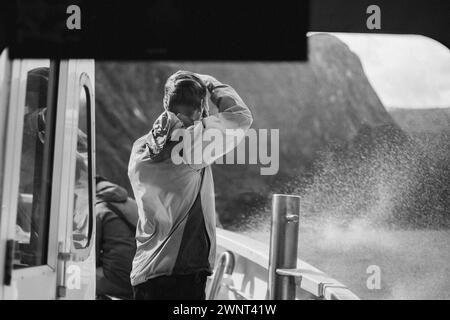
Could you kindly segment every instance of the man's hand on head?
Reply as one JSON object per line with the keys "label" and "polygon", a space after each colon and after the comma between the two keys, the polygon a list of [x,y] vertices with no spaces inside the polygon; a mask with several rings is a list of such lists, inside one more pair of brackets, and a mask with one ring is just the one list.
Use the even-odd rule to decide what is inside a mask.
{"label": "man's hand on head", "polygon": [[191,73],[198,77],[199,79],[203,81],[203,82],[206,86],[208,90],[208,92],[211,92],[212,91],[214,87],[214,83],[218,81],[211,75],[201,74],[185,70],[177,70],[179,71],[175,72],[172,76],[176,75],[180,73]]}
{"label": "man's hand on head", "polygon": [[210,92],[213,90],[214,86],[214,82],[218,81],[213,77],[209,75],[201,74],[196,74],[205,84],[209,92]]}

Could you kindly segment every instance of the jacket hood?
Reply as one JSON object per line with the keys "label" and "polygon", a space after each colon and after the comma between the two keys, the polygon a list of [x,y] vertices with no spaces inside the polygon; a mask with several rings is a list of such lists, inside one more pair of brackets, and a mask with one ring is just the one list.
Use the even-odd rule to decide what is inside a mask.
{"label": "jacket hood", "polygon": [[136,227],[138,219],[138,210],[136,202],[131,198],[128,197],[128,193],[124,188],[117,185],[108,181],[102,181],[97,184],[97,191],[96,195],[97,199],[97,204],[105,203],[109,203],[122,213],[125,218],[133,225]]}
{"label": "jacket hood", "polygon": [[173,113],[169,111],[165,111],[160,115],[154,123],[152,128],[149,134],[148,134],[146,142],[143,148],[147,149],[146,152],[146,156],[150,158],[150,160],[157,162],[166,159],[170,154],[170,147],[178,142],[169,140],[174,129],[183,127],[182,121]]}
{"label": "jacket hood", "polygon": [[98,183],[97,182],[96,190],[96,194],[98,201],[96,202],[104,202],[102,201],[111,202],[122,202],[126,201],[128,197],[128,193],[127,192],[124,188],[112,183],[108,181],[102,181]]}

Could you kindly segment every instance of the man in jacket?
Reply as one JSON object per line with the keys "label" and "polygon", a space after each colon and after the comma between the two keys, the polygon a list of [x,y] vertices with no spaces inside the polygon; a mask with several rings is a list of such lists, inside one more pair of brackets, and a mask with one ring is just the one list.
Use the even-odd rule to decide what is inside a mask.
{"label": "man in jacket", "polygon": [[[137,250],[133,263],[131,279],[136,299],[205,299],[206,277],[212,273],[216,250],[214,189],[212,171],[210,165],[216,160],[237,146],[243,137],[227,139],[230,130],[240,130],[245,133],[253,122],[251,112],[233,88],[220,82],[211,76],[184,71],[178,71],[166,80],[163,104],[165,110],[155,122],[149,133],[136,141],[133,146],[129,163],[128,173],[138,207],[139,217],[136,234]],[[222,150],[197,162],[191,160],[190,156],[195,149],[202,151],[214,144],[220,144],[216,150]],[[180,129],[185,131],[184,139],[189,137],[188,142],[184,141],[180,150],[179,138],[174,137]],[[208,98],[218,109],[218,113],[209,116]],[[221,139],[206,138],[209,129],[222,135]]]}
{"label": "man in jacket", "polygon": [[96,294],[99,299],[117,298],[124,299],[133,299],[133,294],[130,279],[130,274],[132,265],[132,261],[136,251],[135,240],[135,232],[138,216],[136,204],[134,200],[128,197],[127,191],[123,188],[106,180],[101,177],[96,177],[96,261],[97,271]]}

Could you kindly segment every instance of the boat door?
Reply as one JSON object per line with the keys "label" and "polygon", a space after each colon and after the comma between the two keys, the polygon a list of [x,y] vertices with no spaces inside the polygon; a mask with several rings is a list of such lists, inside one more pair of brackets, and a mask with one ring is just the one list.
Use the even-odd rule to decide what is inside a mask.
{"label": "boat door", "polygon": [[[85,123],[94,117],[85,113],[94,109],[84,105],[93,104],[93,90],[90,81],[93,76],[93,61],[85,62],[80,61],[20,60],[11,61],[2,57],[0,67],[1,77],[0,121],[4,110],[4,125],[0,122],[1,180],[0,195],[1,210],[0,221],[0,299],[53,299],[64,296],[73,291],[67,289],[66,283],[68,272],[67,268],[73,259],[80,260],[75,263],[84,266],[88,260],[93,244],[94,227],[93,212],[93,145],[90,129],[95,126]],[[79,278],[72,289],[78,290],[78,296],[93,298],[95,287],[95,265],[91,256],[91,269],[76,273]],[[82,246],[72,248],[68,239],[76,238]],[[84,284],[87,277],[94,278],[94,284],[90,284],[91,288]],[[79,93],[85,86],[90,92]],[[85,121],[81,126],[78,122],[79,118]],[[80,118],[78,112],[82,109],[84,113]],[[79,127],[86,131],[79,135]]]}
{"label": "boat door", "polygon": [[60,137],[63,148],[61,153],[55,155],[55,161],[60,164],[55,173],[61,177],[60,187],[65,193],[61,192],[61,197],[59,210],[65,213],[60,225],[63,230],[64,238],[60,239],[59,246],[60,264],[58,278],[58,286],[57,297],[68,299],[95,299],[95,215],[94,211],[95,201],[95,186],[94,182],[95,172],[95,94],[94,89],[95,69],[93,60],[68,60],[61,62],[60,76],[65,82],[60,81],[61,88],[58,97],[59,103],[66,108],[65,119],[58,120],[59,132],[63,132],[66,137]]}

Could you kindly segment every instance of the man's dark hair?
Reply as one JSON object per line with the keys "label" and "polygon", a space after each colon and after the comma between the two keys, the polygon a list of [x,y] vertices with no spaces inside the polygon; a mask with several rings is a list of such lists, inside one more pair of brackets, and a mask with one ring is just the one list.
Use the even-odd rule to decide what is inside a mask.
{"label": "man's dark hair", "polygon": [[193,113],[193,112],[202,108],[202,100],[204,100],[206,96],[207,90],[206,86],[200,78],[193,73],[186,71],[179,71],[168,78],[165,86],[164,105],[165,109],[175,113],[179,112],[178,108],[183,107],[186,111],[186,108]]}

